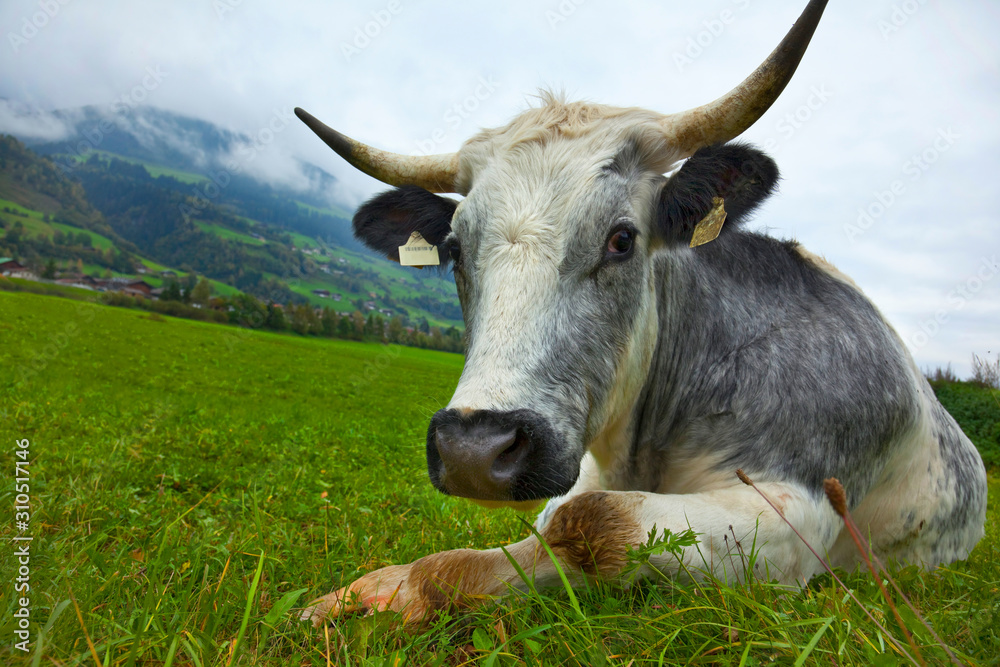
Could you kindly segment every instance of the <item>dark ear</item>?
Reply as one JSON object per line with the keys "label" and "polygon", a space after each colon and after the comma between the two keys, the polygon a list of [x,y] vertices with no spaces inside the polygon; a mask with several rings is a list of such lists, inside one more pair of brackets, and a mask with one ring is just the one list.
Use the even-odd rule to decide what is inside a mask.
{"label": "dark ear", "polygon": [[375,196],[360,207],[353,218],[354,235],[370,248],[394,260],[399,261],[398,248],[406,243],[413,231],[418,231],[430,244],[438,246],[442,266],[450,259],[447,250],[441,243],[451,231],[451,221],[458,202],[448,198],[438,196],[420,187],[407,185]]}
{"label": "dark ear", "polygon": [[745,144],[720,144],[700,149],[670,178],[661,190],[657,215],[657,224],[668,243],[690,243],[694,227],[712,210],[714,197],[722,197],[727,215],[722,234],[734,231],[738,224],[774,191],[779,177],[778,168],[772,159],[760,151]]}

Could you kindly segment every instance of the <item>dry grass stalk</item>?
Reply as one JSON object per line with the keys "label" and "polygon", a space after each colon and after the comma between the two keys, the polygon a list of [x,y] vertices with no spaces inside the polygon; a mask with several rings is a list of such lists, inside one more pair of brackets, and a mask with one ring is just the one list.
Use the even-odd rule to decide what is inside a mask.
{"label": "dry grass stalk", "polygon": [[752,487],[785,522],[794,533],[817,559],[836,582],[858,606],[898,651],[912,663],[916,664],[916,660],[911,655],[872,614],[837,575],[827,561],[821,556],[816,551],[794,526],[775,505],[767,495],[757,487],[741,468],[736,471],[738,478],[745,484]]}
{"label": "dry grass stalk", "polygon": [[824,490],[835,510],[844,522],[857,548],[868,565],[893,613],[911,645],[923,664],[922,657],[908,630],[904,625],[896,607],[885,589],[880,575],[884,575],[916,617],[929,632],[948,655],[954,664],[963,665],[918,611],[875,554],[861,541],[861,532],[847,507],[846,500],[846,493],[841,483],[835,478],[824,480]]}

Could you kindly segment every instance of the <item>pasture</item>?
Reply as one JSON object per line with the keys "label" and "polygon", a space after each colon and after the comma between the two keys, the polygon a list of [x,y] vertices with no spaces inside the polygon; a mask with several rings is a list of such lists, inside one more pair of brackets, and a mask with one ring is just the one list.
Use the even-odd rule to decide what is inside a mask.
{"label": "pasture", "polygon": [[[900,658],[889,639],[827,574],[794,591],[758,581],[734,588],[713,580],[696,585],[647,580],[628,587],[599,582],[579,591],[533,591],[457,618],[443,617],[416,633],[395,629],[391,613],[345,620],[324,633],[295,620],[293,609],[373,569],[450,548],[489,548],[523,538],[532,516],[485,510],[434,491],[426,477],[424,442],[428,418],[448,401],[463,365],[460,355],[257,332],[24,293],[0,292],[0,412],[3,507],[0,556],[0,663],[12,665],[458,665],[899,664]],[[987,535],[968,560],[930,573],[896,568],[896,579],[921,613],[964,663],[994,664],[1000,654],[1000,482],[992,473]],[[14,515],[15,440],[30,441],[30,651],[15,649],[19,592],[15,594]],[[871,576],[841,572],[844,581],[898,641],[910,649]],[[948,656],[895,596],[927,664],[944,664]]]}

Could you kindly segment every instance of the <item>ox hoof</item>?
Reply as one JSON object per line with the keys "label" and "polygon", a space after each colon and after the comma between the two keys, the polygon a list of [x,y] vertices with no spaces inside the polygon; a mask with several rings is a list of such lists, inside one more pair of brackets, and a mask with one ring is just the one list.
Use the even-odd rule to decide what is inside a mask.
{"label": "ox hoof", "polygon": [[[342,616],[359,614],[366,615],[379,611],[391,610],[399,612],[412,611],[406,584],[411,565],[387,567],[367,574],[350,585],[315,600],[300,613],[300,620],[311,621],[316,629]],[[419,620],[420,616],[408,612],[404,617],[404,622]]]}

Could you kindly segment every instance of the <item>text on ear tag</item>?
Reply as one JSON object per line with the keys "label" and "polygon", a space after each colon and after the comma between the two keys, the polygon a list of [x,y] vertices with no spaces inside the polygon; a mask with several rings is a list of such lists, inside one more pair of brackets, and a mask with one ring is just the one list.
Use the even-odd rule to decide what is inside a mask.
{"label": "text on ear tag", "polygon": [[724,199],[717,197],[713,197],[713,207],[710,211],[695,227],[690,245],[693,248],[707,243],[716,239],[720,233],[727,216],[724,206]]}
{"label": "text on ear tag", "polygon": [[414,231],[410,236],[406,244],[398,247],[400,262],[401,265],[408,266],[421,267],[431,265],[439,265],[440,261],[437,246],[432,245],[425,240],[419,232]]}

